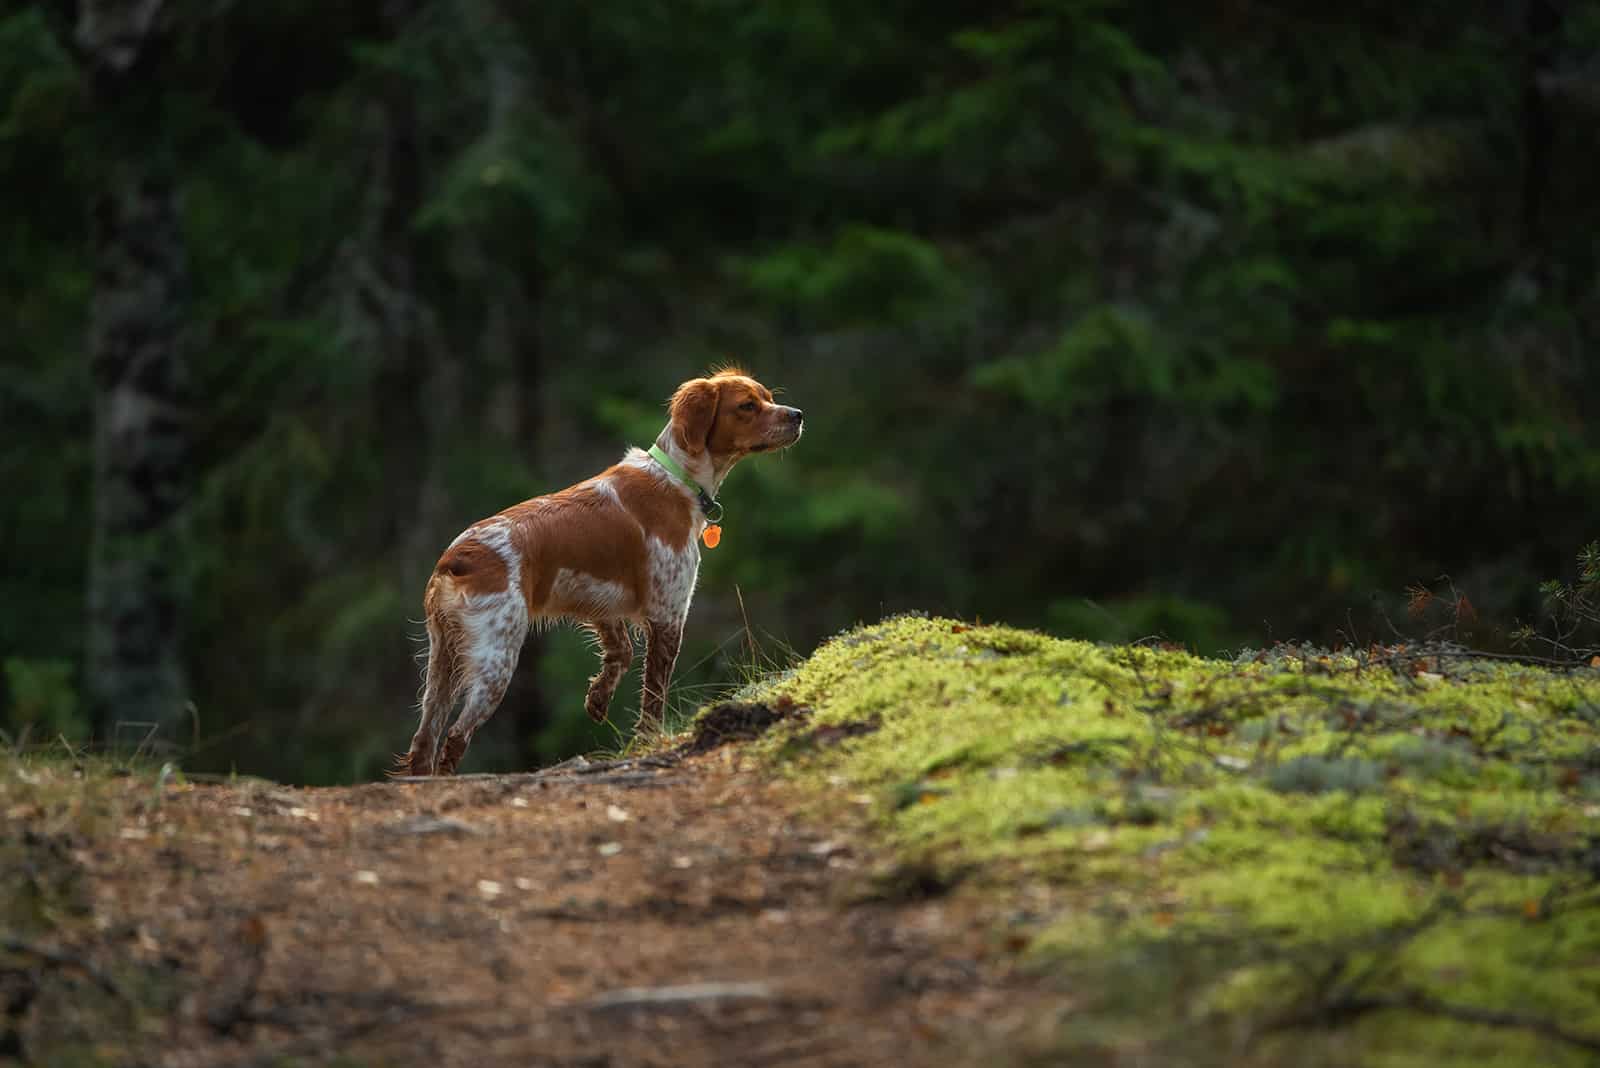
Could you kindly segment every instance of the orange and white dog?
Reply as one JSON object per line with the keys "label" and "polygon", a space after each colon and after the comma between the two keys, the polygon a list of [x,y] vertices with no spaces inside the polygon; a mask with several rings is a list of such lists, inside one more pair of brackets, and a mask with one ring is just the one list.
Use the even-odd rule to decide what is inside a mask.
{"label": "orange and white dog", "polygon": [[[771,391],[740,371],[723,371],[684,383],[671,398],[669,421],[650,450],[631,449],[617,465],[571,488],[523,502],[466,528],[440,557],[424,597],[429,647],[420,723],[401,767],[411,775],[453,774],[472,739],[503,699],[530,627],[538,619],[565,618],[584,624],[598,640],[603,662],[589,685],[584,708],[595,721],[604,721],[614,693],[634,654],[628,623],[640,625],[648,638],[639,723],[642,730],[660,730],[668,688],[696,581],[701,535],[713,546],[722,509],[714,498],[728,472],[745,455],[791,446],[802,435],[802,411],[774,403]],[[461,712],[439,745],[448,716],[459,701]]]}

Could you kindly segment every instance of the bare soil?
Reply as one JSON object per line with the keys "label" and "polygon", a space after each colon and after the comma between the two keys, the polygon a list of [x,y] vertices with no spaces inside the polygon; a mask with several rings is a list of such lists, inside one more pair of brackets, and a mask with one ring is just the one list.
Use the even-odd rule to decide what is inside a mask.
{"label": "bare soil", "polygon": [[[358,1065],[867,1065],[993,1062],[1061,1002],[1018,973],[1006,948],[991,944],[985,919],[932,886],[873,899],[864,891],[887,882],[858,827],[817,826],[795,817],[800,800],[728,746],[675,759],[570,764],[539,774],[297,790],[266,783],[158,786],[129,778],[119,816],[69,844],[93,939],[55,948],[88,970],[57,983],[78,993],[67,1000],[44,993],[13,1022],[13,1057],[58,1048],[69,1031],[87,1037],[93,1062],[174,1066],[319,1063]],[[94,994],[99,977],[117,994]]]}

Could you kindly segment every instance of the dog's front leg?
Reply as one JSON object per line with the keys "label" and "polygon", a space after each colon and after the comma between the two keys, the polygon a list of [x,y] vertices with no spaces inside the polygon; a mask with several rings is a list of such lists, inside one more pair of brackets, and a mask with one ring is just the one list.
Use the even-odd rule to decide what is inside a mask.
{"label": "dog's front leg", "polygon": [[586,712],[593,721],[602,722],[606,720],[609,706],[617,686],[633,660],[633,645],[624,622],[614,621],[594,621],[588,625],[594,635],[602,655],[602,663],[599,672],[590,678],[585,703]]}
{"label": "dog's front leg", "polygon": [[647,647],[639,726],[640,732],[649,735],[659,735],[663,726],[666,697],[681,643],[683,628],[683,619],[671,621],[651,621],[647,623]]}

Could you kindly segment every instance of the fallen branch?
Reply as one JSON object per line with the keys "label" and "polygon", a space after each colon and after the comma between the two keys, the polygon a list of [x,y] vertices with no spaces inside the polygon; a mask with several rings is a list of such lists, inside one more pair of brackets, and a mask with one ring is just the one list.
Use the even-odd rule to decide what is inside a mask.
{"label": "fallen branch", "polygon": [[419,814],[415,816],[395,821],[382,825],[381,830],[388,834],[407,836],[421,836],[439,834],[480,836],[485,833],[481,828],[449,817],[437,817],[426,814]]}
{"label": "fallen branch", "polygon": [[616,772],[634,772],[638,769],[665,769],[677,766],[681,759],[674,755],[662,755],[606,761],[593,761],[577,758],[531,772],[507,773],[475,773],[446,776],[419,776],[401,775],[390,778],[389,782],[405,784],[441,784],[490,781],[505,783],[557,781],[582,777],[594,777]]}
{"label": "fallen branch", "polygon": [[697,1003],[733,1000],[769,1000],[776,996],[769,984],[757,982],[729,982],[688,984],[648,988],[625,988],[607,993],[583,1003],[578,1007],[598,1011],[634,1008],[671,1007]]}
{"label": "fallen branch", "polygon": [[545,780],[558,785],[585,786],[663,786],[680,784],[691,780],[685,776],[666,776],[652,772],[629,772],[610,775],[600,775],[581,780],[569,780],[563,783],[559,780]]}

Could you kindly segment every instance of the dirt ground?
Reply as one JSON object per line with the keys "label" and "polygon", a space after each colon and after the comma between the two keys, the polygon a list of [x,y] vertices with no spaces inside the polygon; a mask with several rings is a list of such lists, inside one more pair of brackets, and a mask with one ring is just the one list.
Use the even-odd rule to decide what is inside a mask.
{"label": "dirt ground", "polygon": [[[1020,975],[981,917],[949,897],[874,901],[863,893],[877,864],[857,827],[812,826],[794,817],[798,799],[728,746],[684,759],[569,764],[542,774],[302,790],[258,782],[221,785],[127,783],[137,796],[90,839],[71,842],[98,944],[71,950],[123,988],[142,974],[137,1010],[118,1005],[130,995],[81,998],[75,1011],[41,998],[12,1053],[50,1048],[49,1027],[127,1036],[96,1045],[95,1061],[174,1066],[321,1063],[356,1065],[900,1065],[999,1062],[1061,1002]],[[127,1011],[133,1023],[101,1027],[83,1014]]]}

